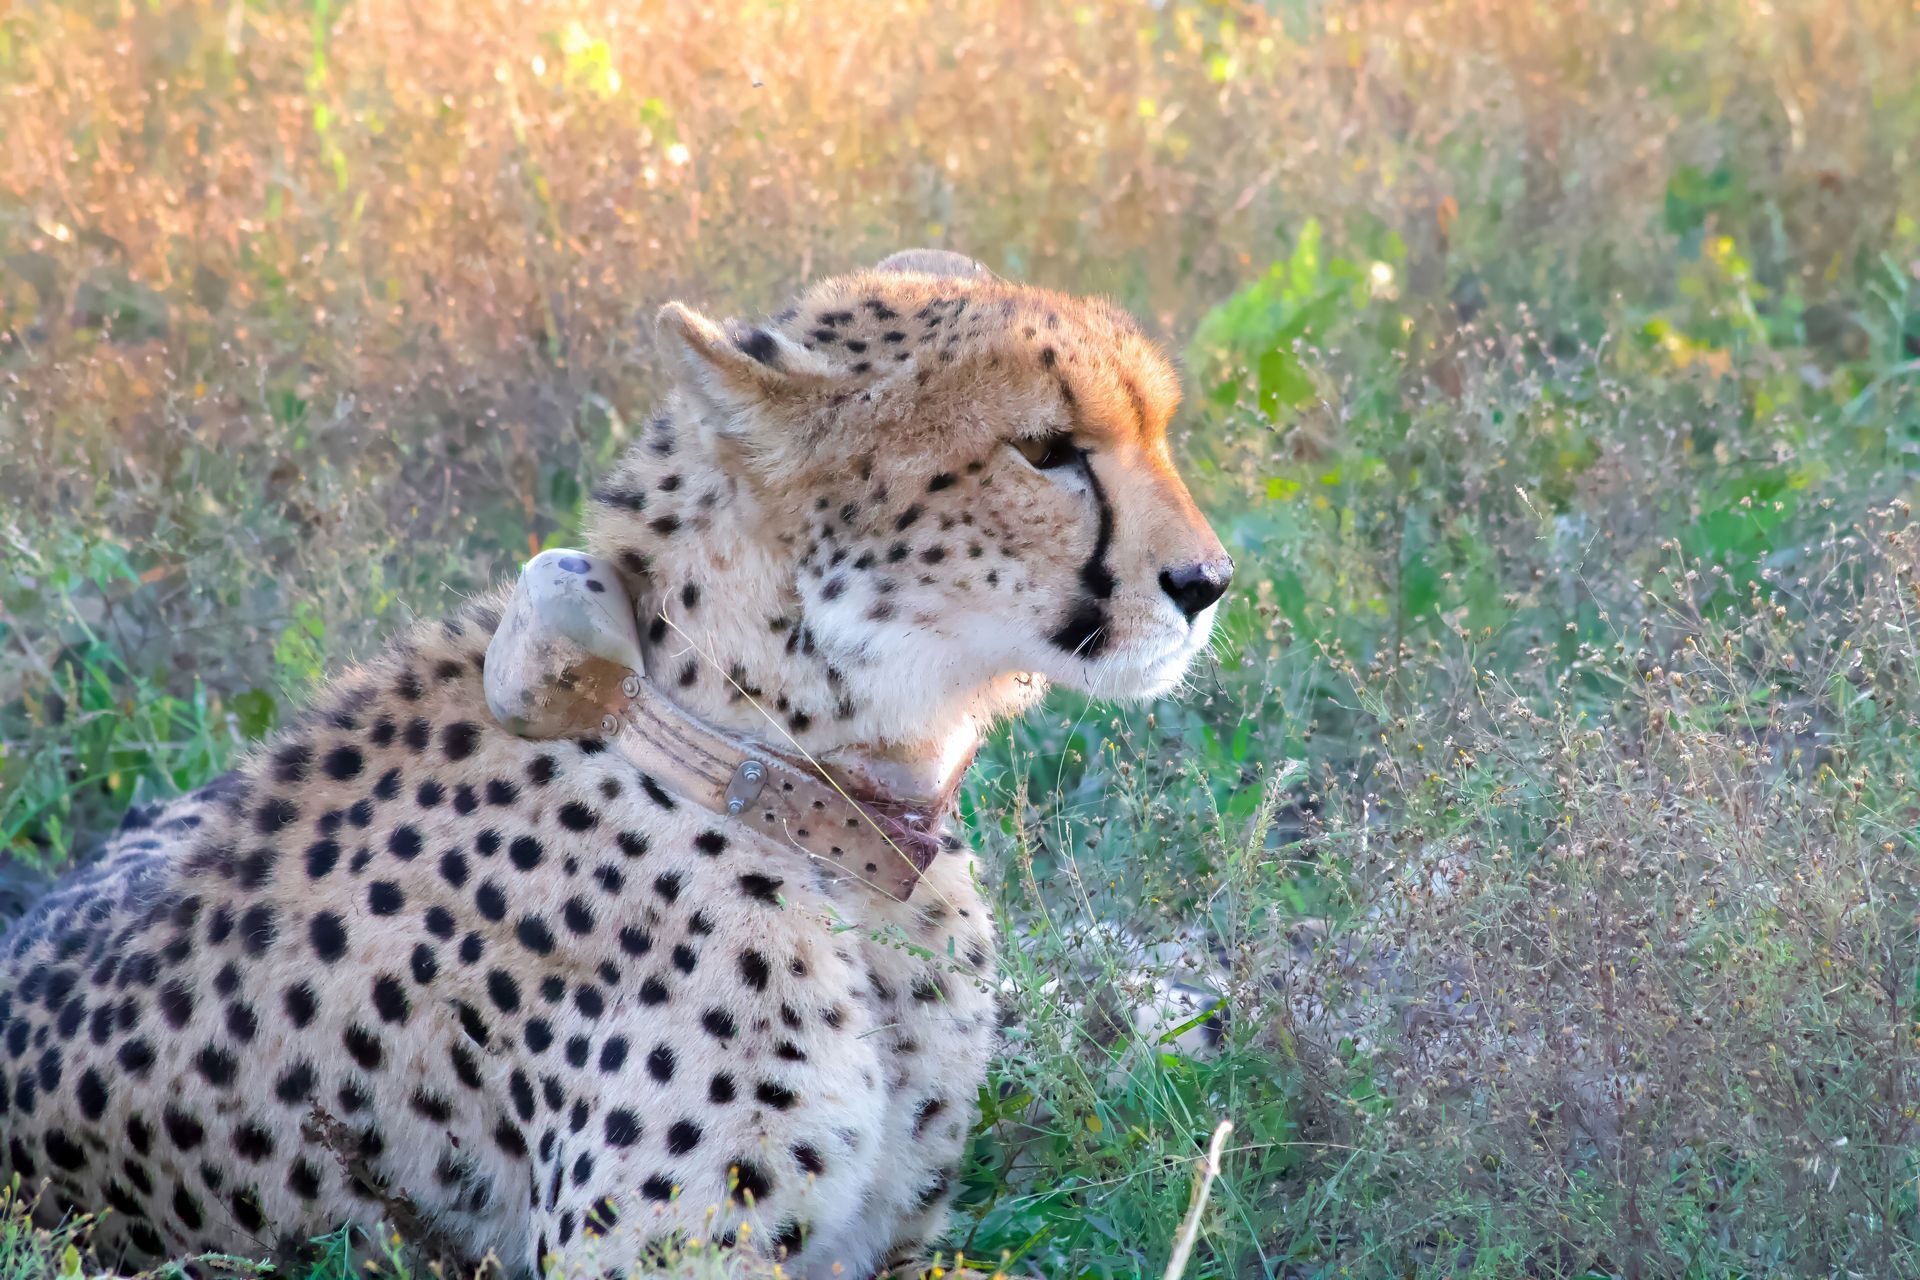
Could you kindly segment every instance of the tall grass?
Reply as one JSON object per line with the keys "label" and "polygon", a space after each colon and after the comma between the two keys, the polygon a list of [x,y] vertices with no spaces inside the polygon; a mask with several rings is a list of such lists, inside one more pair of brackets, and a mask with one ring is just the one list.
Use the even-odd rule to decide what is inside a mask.
{"label": "tall grass", "polygon": [[[772,308],[796,285],[914,243],[953,244],[1014,277],[1117,296],[1185,358],[1184,466],[1242,567],[1211,662],[1180,699],[1141,709],[1056,700],[994,741],[964,797],[1005,933],[1010,1051],[989,1080],[949,1250],[1047,1277],[1159,1274],[1174,1246],[1207,1136],[1233,1120],[1188,1277],[1920,1275],[1915,1193],[1917,557],[1910,515],[1920,410],[1920,21],[1901,3],[1198,3],[787,5],[91,3],[0,13],[0,830],[15,861],[56,868],[82,853],[127,803],[193,786],[288,713],[327,670],[575,532],[584,483],[629,442],[656,386],[645,318],[670,296],[737,313]],[[1193,1050],[1206,1015],[1175,983],[1222,996],[1220,1046]]]}

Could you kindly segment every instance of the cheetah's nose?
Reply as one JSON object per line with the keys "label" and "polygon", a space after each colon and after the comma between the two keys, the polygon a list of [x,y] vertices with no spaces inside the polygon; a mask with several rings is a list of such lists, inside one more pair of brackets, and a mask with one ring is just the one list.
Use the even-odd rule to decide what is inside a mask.
{"label": "cheetah's nose", "polygon": [[1158,582],[1166,594],[1189,621],[1221,598],[1230,584],[1234,566],[1230,557],[1222,556],[1215,559],[1197,562],[1161,570]]}

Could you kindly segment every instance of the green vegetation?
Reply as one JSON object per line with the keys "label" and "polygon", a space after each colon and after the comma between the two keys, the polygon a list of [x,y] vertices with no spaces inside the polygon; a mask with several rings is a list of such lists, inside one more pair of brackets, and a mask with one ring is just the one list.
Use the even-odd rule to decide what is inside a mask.
{"label": "green vegetation", "polygon": [[[76,1],[0,13],[0,836],[17,865],[64,866],[133,802],[190,788],[291,712],[325,672],[574,534],[585,481],[629,442],[656,386],[643,321],[668,296],[740,313],[772,308],[798,283],[920,241],[953,244],[1020,278],[1117,296],[1186,356],[1185,468],[1241,567],[1212,661],[1179,700],[1124,710],[1061,696],[996,739],[964,798],[996,888],[1018,1044],[991,1079],[950,1247],[1048,1278],[1159,1275],[1187,1207],[1197,1156],[1220,1119],[1235,1123],[1188,1277],[1920,1275],[1920,529],[1909,516],[1920,433],[1920,25],[1900,0],[1871,3],[1221,4],[1002,6],[951,0],[836,13],[778,3],[624,8]],[[1225,995],[1227,1035],[1217,1054],[1172,1052],[1182,1016],[1131,1029],[1124,1014],[1185,960]],[[69,1274],[68,1232],[33,1233],[0,1204],[0,1278]],[[336,1240],[312,1280],[347,1274]]]}

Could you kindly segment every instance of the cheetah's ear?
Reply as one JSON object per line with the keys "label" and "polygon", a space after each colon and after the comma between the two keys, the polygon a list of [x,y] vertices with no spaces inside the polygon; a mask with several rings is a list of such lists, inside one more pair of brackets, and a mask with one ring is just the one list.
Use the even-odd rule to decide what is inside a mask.
{"label": "cheetah's ear", "polygon": [[940,249],[918,248],[895,252],[875,266],[874,271],[920,274],[938,277],[974,278],[985,279],[992,278],[993,273],[980,262],[959,253]]}
{"label": "cheetah's ear", "polygon": [[723,409],[737,411],[788,392],[812,388],[828,377],[831,371],[815,354],[770,329],[730,322],[726,328],[681,303],[671,302],[662,307],[656,317],[656,340],[682,383]]}

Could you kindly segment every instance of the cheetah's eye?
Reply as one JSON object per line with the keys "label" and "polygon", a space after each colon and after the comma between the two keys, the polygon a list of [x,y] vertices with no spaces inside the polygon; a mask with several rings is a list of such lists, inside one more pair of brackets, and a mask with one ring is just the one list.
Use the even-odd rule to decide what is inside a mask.
{"label": "cheetah's eye", "polygon": [[1070,433],[1060,432],[1045,437],[1017,439],[1011,442],[1027,461],[1038,470],[1051,470],[1078,461],[1084,452],[1074,444]]}

